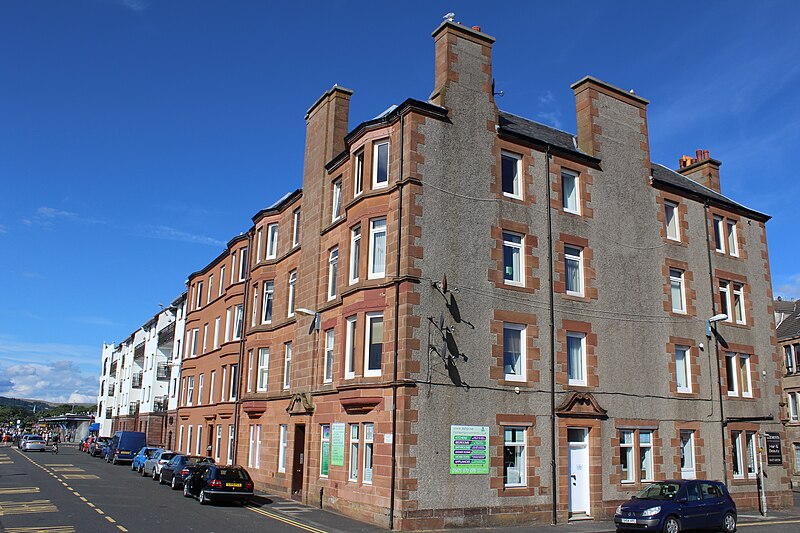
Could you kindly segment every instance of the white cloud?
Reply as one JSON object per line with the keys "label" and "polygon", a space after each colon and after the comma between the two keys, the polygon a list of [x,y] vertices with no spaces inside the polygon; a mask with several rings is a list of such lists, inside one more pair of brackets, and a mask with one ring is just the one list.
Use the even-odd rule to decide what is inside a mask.
{"label": "white cloud", "polygon": [[36,213],[31,216],[22,220],[23,224],[30,226],[35,226],[47,228],[53,227],[57,221],[67,221],[87,223],[102,223],[102,221],[90,218],[85,218],[76,213],[45,206],[37,208]]}
{"label": "white cloud", "polygon": [[780,296],[784,299],[795,300],[800,298],[800,274],[795,275],[791,276],[790,275],[787,281],[779,286],[773,291],[775,296]]}
{"label": "white cloud", "polygon": [[119,326],[119,324],[105,317],[97,316],[76,316],[70,318],[70,320],[81,323],[86,324],[98,326],[109,327],[114,327]]}
{"label": "white cloud", "polygon": [[172,227],[160,225],[146,228],[146,235],[153,238],[192,243],[201,244],[220,247],[225,246],[226,242],[203,235],[189,233]]}
{"label": "white cloud", "polygon": [[38,399],[60,403],[94,403],[99,385],[97,377],[85,374],[70,360],[59,360],[44,364],[39,363],[19,364],[0,366],[0,374],[4,375],[0,383],[0,394],[7,396],[19,398]]}
{"label": "white cloud", "polygon": [[[38,343],[21,341],[12,336],[0,334],[0,365],[7,364],[13,365],[34,363],[47,364],[53,361],[65,360],[75,364],[83,371],[99,374],[101,348],[97,346],[57,343]],[[6,377],[1,372],[0,376]]]}

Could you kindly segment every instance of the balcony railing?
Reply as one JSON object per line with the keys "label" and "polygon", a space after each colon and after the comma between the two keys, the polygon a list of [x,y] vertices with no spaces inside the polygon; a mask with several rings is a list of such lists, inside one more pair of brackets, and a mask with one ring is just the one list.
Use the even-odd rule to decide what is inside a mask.
{"label": "balcony railing", "polygon": [[169,365],[166,363],[158,363],[156,371],[156,378],[159,380],[168,380],[170,376]]}
{"label": "balcony railing", "polygon": [[105,411],[105,418],[107,419],[111,419],[113,415],[113,408],[107,408]]}
{"label": "balcony railing", "polygon": [[135,388],[141,388],[142,386],[142,382],[143,374],[142,372],[138,372],[132,375],[132,387]]}
{"label": "balcony railing", "polygon": [[154,402],[154,406],[153,410],[156,412],[163,412],[167,410],[168,406],[168,396],[164,395],[164,396],[155,397]]}
{"label": "balcony railing", "polygon": [[130,402],[129,407],[129,415],[138,415],[139,411],[140,402],[136,401],[138,402]]}

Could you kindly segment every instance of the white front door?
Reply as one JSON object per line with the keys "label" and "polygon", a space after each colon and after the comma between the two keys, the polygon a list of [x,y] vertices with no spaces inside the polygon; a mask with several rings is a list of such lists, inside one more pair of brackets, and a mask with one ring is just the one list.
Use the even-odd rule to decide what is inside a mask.
{"label": "white front door", "polygon": [[584,428],[568,428],[569,462],[569,511],[571,515],[580,514],[589,514],[590,506],[590,492],[588,436],[588,430]]}

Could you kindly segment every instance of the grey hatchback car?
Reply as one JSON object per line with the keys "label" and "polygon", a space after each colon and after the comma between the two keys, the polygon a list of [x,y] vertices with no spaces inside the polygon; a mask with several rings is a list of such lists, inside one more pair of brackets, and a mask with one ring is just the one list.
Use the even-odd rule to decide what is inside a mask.
{"label": "grey hatchback car", "polygon": [[144,466],[142,472],[142,476],[148,476],[155,480],[160,480],[161,468],[174,457],[178,453],[171,450],[166,450],[160,449],[144,462]]}

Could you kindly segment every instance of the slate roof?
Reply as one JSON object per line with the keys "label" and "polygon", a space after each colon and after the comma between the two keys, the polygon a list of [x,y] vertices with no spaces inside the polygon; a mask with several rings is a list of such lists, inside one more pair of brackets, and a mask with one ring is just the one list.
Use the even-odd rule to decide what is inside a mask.
{"label": "slate roof", "polygon": [[723,195],[712,190],[693,180],[682,175],[675,171],[657,163],[652,165],[652,175],[654,183],[660,183],[678,189],[691,195],[707,199],[714,203],[726,208],[742,213],[751,218],[761,221],[768,221],[770,216],[751,209],[728,198]]}
{"label": "slate roof", "polygon": [[571,152],[588,157],[593,157],[577,148],[577,140],[575,136],[571,134],[531,120],[503,111],[499,111],[499,128],[501,132],[509,133],[520,136]]}
{"label": "slate roof", "polygon": [[790,313],[781,323],[777,328],[777,332],[778,340],[781,341],[794,338],[800,336],[800,301],[795,301],[793,302],[780,302],[783,303],[789,303],[793,304],[793,308]]}

